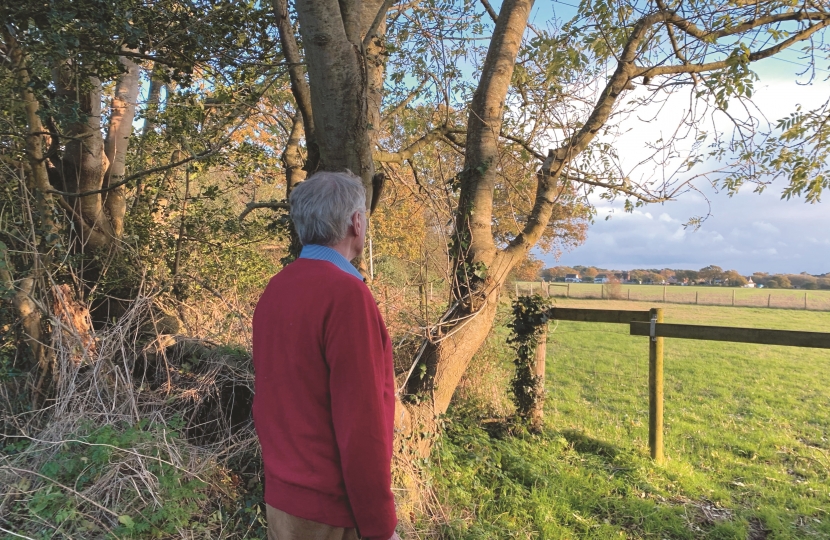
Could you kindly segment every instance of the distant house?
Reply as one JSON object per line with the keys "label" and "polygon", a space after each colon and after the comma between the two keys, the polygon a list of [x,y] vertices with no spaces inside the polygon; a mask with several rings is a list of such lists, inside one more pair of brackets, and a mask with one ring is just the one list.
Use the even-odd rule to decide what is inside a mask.
{"label": "distant house", "polygon": [[601,284],[608,283],[609,280],[607,275],[605,274],[598,274],[594,279],[594,283],[599,283]]}
{"label": "distant house", "polygon": [[754,288],[756,287],[756,283],[753,281],[751,276],[747,278],[747,282],[744,286],[743,284],[743,288]]}
{"label": "distant house", "polygon": [[565,278],[565,282],[581,282],[581,280],[579,274],[566,274]]}
{"label": "distant house", "polygon": [[671,285],[676,285],[679,283],[676,277],[674,276],[670,276],[667,281],[668,284]]}
{"label": "distant house", "polygon": [[615,273],[614,276],[618,281],[623,282],[627,282],[631,280],[630,276],[630,272],[621,272],[619,273]]}

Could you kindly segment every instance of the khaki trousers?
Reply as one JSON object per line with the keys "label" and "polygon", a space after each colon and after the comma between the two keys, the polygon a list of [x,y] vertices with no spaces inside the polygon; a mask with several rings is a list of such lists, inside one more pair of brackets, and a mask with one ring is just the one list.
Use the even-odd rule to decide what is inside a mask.
{"label": "khaki trousers", "polygon": [[293,516],[266,504],[266,514],[268,526],[268,540],[359,540],[356,530],[352,528],[336,527],[297,517]]}

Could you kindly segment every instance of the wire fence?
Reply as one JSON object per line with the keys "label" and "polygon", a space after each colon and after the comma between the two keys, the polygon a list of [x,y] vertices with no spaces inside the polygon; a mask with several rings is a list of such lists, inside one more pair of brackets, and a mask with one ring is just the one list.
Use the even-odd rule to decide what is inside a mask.
{"label": "wire fence", "polygon": [[830,311],[830,291],[819,290],[753,289],[700,286],[689,287],[683,286],[658,286],[619,284],[615,283],[601,284],[532,282],[515,282],[509,292],[515,295],[538,294],[552,298],[609,299],[664,303],[765,308],[815,310],[816,311]]}
{"label": "wire fence", "polygon": [[[823,407],[830,394],[830,351],[818,349],[799,349],[755,344],[708,342],[665,339],[665,441],[668,455],[718,462],[718,453],[736,453],[750,460],[761,451],[774,453],[775,445],[786,443],[829,464],[825,450],[813,450],[812,441],[826,441],[826,431],[830,426],[830,413]],[[649,368],[647,338],[629,335],[629,325],[563,321],[550,322],[547,350],[545,413],[550,424],[563,432],[572,431],[602,452],[604,447],[611,455],[624,448],[635,448],[645,452],[649,449]]]}

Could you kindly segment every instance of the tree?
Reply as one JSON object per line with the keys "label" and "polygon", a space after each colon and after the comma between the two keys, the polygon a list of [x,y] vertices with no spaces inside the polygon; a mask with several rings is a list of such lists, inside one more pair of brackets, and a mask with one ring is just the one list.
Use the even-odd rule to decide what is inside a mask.
{"label": "tree", "polygon": [[[153,261],[140,261],[136,255],[148,246],[139,244],[144,232],[135,227],[163,217],[158,207],[141,200],[140,181],[155,178],[170,192],[177,193],[181,177],[188,186],[211,164],[215,165],[235,134],[232,124],[253,107],[243,96],[253,96],[255,103],[274,80],[264,81],[262,75],[273,58],[266,30],[268,20],[258,8],[230,3],[160,1],[150,4],[136,0],[103,3],[83,0],[40,3],[13,1],[0,4],[0,109],[4,122],[0,153],[4,216],[15,214],[18,226],[0,231],[0,257],[3,261],[2,288],[11,291],[36,363],[41,366],[38,382],[33,385],[39,393],[50,367],[47,326],[40,324],[59,283],[73,283],[66,293],[105,308],[95,322],[104,325],[120,312],[108,310],[110,296],[129,301],[137,292],[143,275]],[[186,186],[177,224],[178,240],[158,251],[176,276],[181,267],[188,224],[184,216],[193,193]],[[141,137],[134,133],[142,76],[148,83],[148,102]],[[147,141],[155,137],[156,127],[164,134],[163,159],[156,161]],[[158,114],[162,93],[166,99],[165,114]],[[210,86],[210,99],[200,89]]]}
{"label": "tree", "polygon": [[534,281],[539,279],[542,271],[543,262],[536,259],[532,256],[529,256],[512,270],[512,281]]}
{"label": "tree", "polygon": [[702,279],[711,284],[716,280],[722,279],[723,275],[723,271],[721,267],[714,265],[710,265],[700,269],[698,273],[700,279]]}
{"label": "tree", "polygon": [[723,273],[723,278],[726,284],[726,285],[734,287],[742,287],[748,283],[747,279],[735,270],[730,270]]}
{"label": "tree", "polygon": [[550,268],[544,269],[542,272],[542,277],[548,281],[552,281],[558,278],[564,278],[568,274],[578,274],[579,272],[575,269],[570,267],[564,266],[558,266]]}
{"label": "tree", "polygon": [[789,279],[786,275],[777,274],[767,280],[765,286],[769,288],[777,288],[790,289],[792,288],[792,284]]}
{"label": "tree", "polygon": [[[638,203],[666,200],[685,188],[686,182],[653,186],[634,184],[613,172],[613,150],[596,139],[608,126],[622,96],[639,80],[653,97],[686,86],[696,98],[725,110],[730,99],[750,98],[754,78],[751,63],[809,39],[830,24],[830,14],[808,5],[795,9],[787,2],[766,2],[758,5],[732,2],[624,4],[612,7],[604,2],[583,2],[578,16],[555,32],[531,28],[529,39],[524,40],[532,4],[530,0],[504,0],[498,14],[484,2],[485,9],[492,21],[492,35],[475,85],[470,88],[469,117],[464,125],[438,125],[419,140],[463,150],[464,162],[453,185],[458,197],[452,243],[453,270],[452,303],[439,324],[433,326],[415,362],[422,365],[423,378],[409,378],[405,391],[421,405],[409,408],[418,422],[431,427],[434,416],[444,411],[469,361],[491,328],[500,291],[509,273],[541,238],[557,202],[575,186],[604,188]],[[362,131],[363,117],[374,127],[383,101],[382,79],[385,62],[380,50],[392,50],[390,65],[399,65],[411,42],[420,53],[411,65],[416,74],[429,60],[430,42],[464,29],[463,22],[477,19],[448,17],[449,9],[459,15],[472,6],[404,5],[386,14],[392,2],[339,2],[313,0],[298,4],[298,17],[308,69],[308,86],[298,72],[292,78],[296,99],[305,119],[325,117],[327,139],[318,138],[321,168],[353,168],[370,184],[373,134]],[[504,147],[516,143],[539,161],[534,204],[519,233],[507,241],[497,241],[493,229],[493,204]],[[573,125],[558,125],[555,140],[546,139],[547,124],[521,121],[529,117],[550,118],[557,106],[579,120]],[[603,92],[586,100],[578,97],[590,79],[604,85]],[[297,47],[288,25],[280,26],[284,52]],[[768,33],[771,37],[752,49],[743,40]],[[437,100],[449,100],[447,88],[437,80]],[[433,31],[416,37],[408,31],[428,25]],[[783,23],[791,29],[784,33],[774,29]],[[546,154],[536,149],[546,144],[553,146]],[[445,78],[453,79],[450,69],[440,69]],[[403,77],[393,81],[398,89],[405,81]]]}
{"label": "tree", "polygon": [[699,275],[697,271],[689,270],[677,270],[675,273],[676,278],[681,281],[686,280],[692,283],[696,282],[699,278]]}
{"label": "tree", "polygon": [[582,276],[586,278],[591,279],[595,278],[598,274],[599,272],[597,268],[593,267],[588,267],[583,270],[582,275]]}

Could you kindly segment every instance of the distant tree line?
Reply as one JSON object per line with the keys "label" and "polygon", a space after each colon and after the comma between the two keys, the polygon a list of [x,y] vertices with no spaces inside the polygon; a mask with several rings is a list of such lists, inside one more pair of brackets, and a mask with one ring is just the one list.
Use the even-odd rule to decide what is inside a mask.
{"label": "distant tree line", "polygon": [[541,262],[531,260],[521,267],[522,272],[517,272],[514,279],[521,280],[543,279],[549,281],[563,280],[567,274],[578,274],[582,280],[592,280],[599,275],[605,275],[609,280],[647,284],[676,284],[742,287],[748,284],[750,278],[755,285],[770,288],[790,289],[794,288],[811,290],[820,289],[830,289],[830,272],[818,275],[812,275],[805,272],[798,274],[772,274],[764,272],[754,272],[751,276],[743,275],[735,270],[724,270],[716,265],[709,265],[698,270],[676,269],[665,268],[661,269],[637,269],[625,271],[578,265],[572,266],[556,266],[543,269]]}

